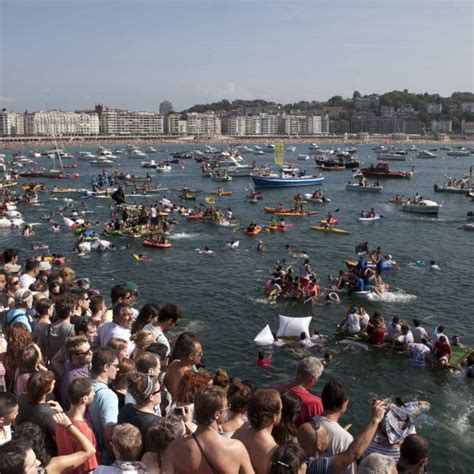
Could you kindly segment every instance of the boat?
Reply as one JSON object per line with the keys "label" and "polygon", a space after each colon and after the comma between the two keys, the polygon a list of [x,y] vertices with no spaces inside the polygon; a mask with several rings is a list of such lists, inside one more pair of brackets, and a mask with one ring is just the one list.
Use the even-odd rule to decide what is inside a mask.
{"label": "boat", "polygon": [[243,233],[247,235],[257,235],[261,233],[262,229],[260,226],[256,226],[253,230],[249,230],[248,228],[244,229]]}
{"label": "boat", "polygon": [[472,223],[466,223],[463,225],[463,229],[470,231],[474,231],[474,222]]}
{"label": "boat", "polygon": [[193,214],[186,216],[186,220],[192,221],[195,220],[203,220],[204,218],[204,214],[202,213],[198,213],[200,214]]}
{"label": "boat", "polygon": [[346,167],[342,165],[328,166],[327,166],[323,164],[320,166],[321,171],[345,171],[346,169]]}
{"label": "boat", "polygon": [[295,146],[289,146],[286,148],[286,152],[287,151],[291,153],[295,152],[296,148]]}
{"label": "boat", "polygon": [[54,187],[50,192],[55,194],[58,193],[65,193],[69,194],[74,193],[79,193],[84,194],[85,190],[86,192],[87,190],[83,188],[62,188]]}
{"label": "boat", "polygon": [[359,216],[358,221],[362,223],[367,223],[374,222],[382,218],[382,216],[378,215],[374,215],[376,216],[368,217],[360,217]]}
{"label": "boat", "polygon": [[300,211],[290,210],[286,210],[284,211],[275,211],[274,214],[283,217],[305,217],[315,215],[319,213],[316,211]]}
{"label": "boat", "polygon": [[351,183],[347,183],[345,188],[347,191],[366,192],[380,192],[383,190],[383,186],[372,184]]}
{"label": "boat", "polygon": [[173,247],[171,243],[166,241],[162,243],[156,241],[150,240],[144,240],[143,243],[143,245],[148,247],[163,248],[165,249]]}
{"label": "boat", "polygon": [[289,212],[294,211],[294,209],[278,208],[268,207],[264,207],[264,212],[269,214],[273,214],[277,212]]}
{"label": "boat", "polygon": [[149,153],[157,153],[157,151],[154,147],[150,146],[146,148],[146,152]]}
{"label": "boat", "polygon": [[470,156],[471,152],[470,150],[463,148],[459,148],[461,149],[455,149],[447,152],[447,156],[459,157],[463,157]]}
{"label": "boat", "polygon": [[387,162],[378,162],[374,167],[374,164],[367,168],[361,168],[360,171],[364,176],[369,177],[384,178],[407,179],[411,178],[414,174],[413,171],[391,171]]}
{"label": "boat", "polygon": [[342,153],[334,157],[329,158],[325,156],[315,156],[314,159],[318,166],[324,165],[326,168],[331,167],[338,167],[343,166],[348,169],[354,169],[360,167],[360,161],[353,156],[347,153]]}
{"label": "boat", "polygon": [[311,226],[310,228],[313,230],[320,232],[327,233],[334,233],[344,235],[350,235],[350,231],[345,230],[333,227],[325,226]]}
{"label": "boat", "polygon": [[277,231],[282,232],[286,232],[288,228],[285,224],[285,226],[274,225],[276,226],[268,225],[265,228],[267,232],[275,232]]}
{"label": "boat", "polygon": [[378,161],[406,161],[406,157],[407,156],[396,153],[390,152],[386,152],[382,153],[378,153],[376,159]]}
{"label": "boat", "polygon": [[171,172],[172,170],[172,168],[170,164],[166,162],[160,162],[162,163],[157,164],[155,168],[157,172]]}
{"label": "boat", "polygon": [[453,185],[440,186],[436,184],[435,183],[433,187],[435,192],[447,193],[451,193],[468,195],[471,189],[470,187],[452,186]]}
{"label": "boat", "polygon": [[305,154],[299,154],[297,157],[298,160],[302,161],[306,161],[310,159],[309,155]]}
{"label": "boat", "polygon": [[230,196],[234,193],[230,191],[217,190],[213,190],[215,191],[211,191],[211,195],[224,196]]}
{"label": "boat", "polygon": [[159,165],[154,161],[156,160],[149,160],[151,161],[147,161],[141,162],[142,169],[143,168],[153,169],[157,167]]}
{"label": "boat", "polygon": [[399,205],[404,204],[406,204],[409,200],[410,199],[402,198],[393,198],[389,200],[390,203]]}
{"label": "boat", "polygon": [[434,153],[431,151],[426,150],[422,150],[416,155],[418,159],[419,158],[428,159],[432,159],[437,158],[438,155]]}
{"label": "boat", "polygon": [[99,158],[97,159],[88,161],[91,166],[98,167],[111,167],[115,166],[115,162],[112,160],[105,158]]}
{"label": "boat", "polygon": [[441,206],[441,205],[431,200],[423,199],[417,202],[410,201],[402,205],[402,210],[405,212],[425,214],[433,215],[437,215]]}
{"label": "boat", "polygon": [[294,167],[292,168],[281,168],[279,175],[271,175],[267,176],[259,175],[251,175],[253,181],[256,187],[287,187],[308,186],[321,185],[325,178],[321,176],[298,176],[299,172],[298,168]]}
{"label": "boat", "polygon": [[306,193],[305,195],[304,193],[305,200],[310,201],[308,202],[323,203],[328,203],[332,200],[325,196],[318,195],[315,193]]}

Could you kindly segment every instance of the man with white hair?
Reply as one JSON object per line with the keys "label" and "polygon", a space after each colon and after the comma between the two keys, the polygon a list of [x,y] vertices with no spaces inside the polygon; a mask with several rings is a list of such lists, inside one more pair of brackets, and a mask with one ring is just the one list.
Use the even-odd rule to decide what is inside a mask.
{"label": "man with white hair", "polygon": [[395,462],[392,458],[383,455],[378,453],[372,453],[363,460],[360,465],[359,470],[359,474],[396,474],[398,473]]}
{"label": "man with white hair", "polygon": [[290,392],[297,396],[301,401],[300,413],[296,422],[297,426],[310,420],[315,416],[321,415],[323,411],[323,407],[321,399],[317,396],[311,394],[309,390],[314,387],[323,373],[324,367],[320,360],[315,357],[306,357],[299,362],[297,370],[296,377],[293,383],[275,387],[281,393]]}

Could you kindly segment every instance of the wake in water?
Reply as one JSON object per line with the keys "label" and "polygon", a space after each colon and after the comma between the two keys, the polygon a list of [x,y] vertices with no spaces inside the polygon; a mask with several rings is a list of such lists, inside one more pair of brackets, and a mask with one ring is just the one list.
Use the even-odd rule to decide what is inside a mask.
{"label": "wake in water", "polygon": [[199,236],[199,234],[195,233],[187,233],[183,232],[181,233],[171,234],[169,237],[169,239],[177,240],[184,239],[191,239],[195,238]]}
{"label": "wake in water", "polygon": [[276,301],[270,301],[265,298],[255,298],[249,297],[248,300],[254,303],[266,305],[275,305],[276,303]]}
{"label": "wake in water", "polygon": [[407,303],[415,300],[417,297],[416,295],[408,294],[402,291],[396,292],[386,292],[381,295],[374,293],[370,293],[365,296],[370,301],[376,302],[395,303]]}

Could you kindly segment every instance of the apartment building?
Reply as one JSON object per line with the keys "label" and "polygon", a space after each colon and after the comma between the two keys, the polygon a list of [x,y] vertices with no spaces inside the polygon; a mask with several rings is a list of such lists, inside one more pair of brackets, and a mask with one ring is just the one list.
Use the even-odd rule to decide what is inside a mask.
{"label": "apartment building", "polygon": [[426,111],[428,114],[439,115],[441,114],[443,109],[443,105],[440,103],[428,103],[426,106]]}
{"label": "apartment building", "polygon": [[431,121],[431,129],[433,132],[444,133],[451,133],[452,131],[452,122],[451,120],[439,121],[435,120]]}
{"label": "apartment building", "polygon": [[100,133],[106,135],[158,135],[164,133],[164,118],[162,115],[152,112],[131,111],[119,110],[111,110],[104,108],[100,115]]}
{"label": "apartment building", "polygon": [[167,100],[164,101],[159,104],[159,111],[160,115],[166,116],[172,114],[173,112],[173,105],[171,101]]}
{"label": "apartment building", "polygon": [[24,134],[28,136],[63,136],[86,135],[95,135],[99,134],[99,116],[95,113],[89,113],[81,112],[81,113],[53,110],[54,111],[42,112],[43,111],[28,113],[24,113]]}
{"label": "apartment building", "polygon": [[214,112],[198,113],[194,112],[187,115],[187,133],[191,135],[202,135],[206,136],[221,135],[221,120]]}
{"label": "apartment building", "polygon": [[469,122],[463,119],[461,123],[461,131],[463,135],[474,135],[474,122]]}
{"label": "apartment building", "polygon": [[14,112],[9,112],[3,109],[0,114],[0,136],[13,136],[24,135],[24,118],[23,114],[19,114]]}

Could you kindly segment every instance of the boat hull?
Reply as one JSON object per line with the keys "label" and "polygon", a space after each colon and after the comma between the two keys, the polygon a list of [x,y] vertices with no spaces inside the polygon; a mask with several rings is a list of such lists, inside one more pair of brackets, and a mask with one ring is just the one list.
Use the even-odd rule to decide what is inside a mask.
{"label": "boat hull", "polygon": [[266,188],[275,187],[291,187],[308,186],[321,185],[324,180],[324,177],[290,178],[267,177],[255,176],[251,175],[252,179],[256,187],[268,187]]}

